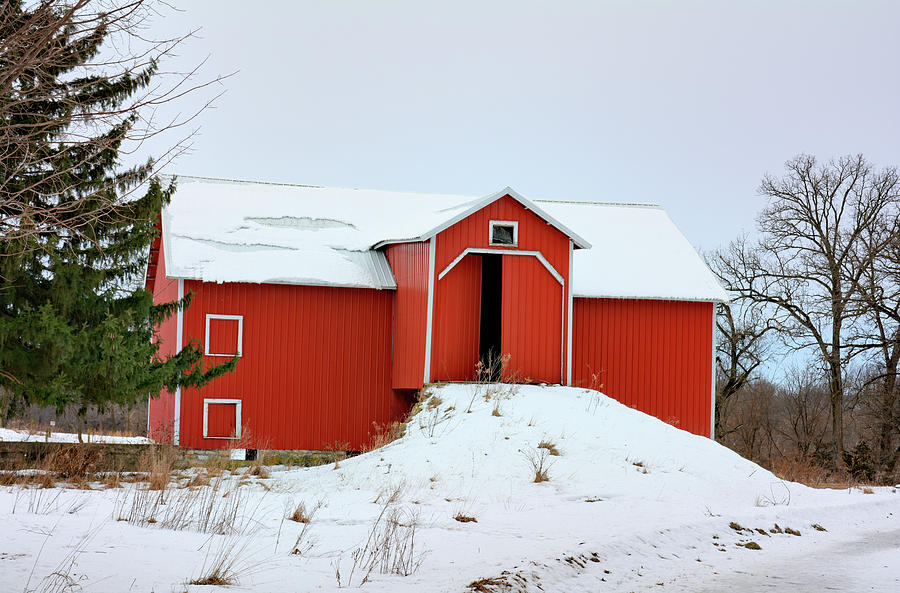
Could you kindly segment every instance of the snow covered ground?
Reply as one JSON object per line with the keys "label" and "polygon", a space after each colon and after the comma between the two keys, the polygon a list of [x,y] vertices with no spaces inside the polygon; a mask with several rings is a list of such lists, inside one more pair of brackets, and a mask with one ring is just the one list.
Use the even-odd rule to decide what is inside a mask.
{"label": "snow covered ground", "polygon": [[[78,442],[78,435],[74,433],[56,432],[51,432],[49,439],[46,436],[46,432],[36,432],[24,430],[0,428],[0,441],[17,441],[75,443]],[[133,436],[91,435],[85,432],[82,436],[84,442],[99,443],[142,444],[150,443],[151,441],[145,437]]]}
{"label": "snow covered ground", "polygon": [[[216,591],[214,586],[187,584],[207,574],[220,558],[236,572],[239,591],[328,591],[346,587],[374,591],[585,591],[900,591],[900,494],[892,488],[833,490],[817,490],[786,482],[706,438],[692,436],[589,390],[559,387],[451,385],[432,389],[432,397],[409,423],[405,436],[378,450],[323,467],[273,471],[268,479],[239,474],[224,478],[217,488],[169,489],[165,505],[157,505],[135,485],[106,490],[4,488],[0,495],[0,591],[39,590],[62,573],[85,591]],[[235,529],[229,536],[198,532],[198,522],[210,517]],[[302,501],[313,518],[307,525],[284,519]],[[535,483],[535,468],[542,460],[550,480]],[[383,566],[417,570],[407,576],[380,572]],[[378,548],[385,529],[393,529],[390,546]],[[392,554],[371,554],[373,547]]]}

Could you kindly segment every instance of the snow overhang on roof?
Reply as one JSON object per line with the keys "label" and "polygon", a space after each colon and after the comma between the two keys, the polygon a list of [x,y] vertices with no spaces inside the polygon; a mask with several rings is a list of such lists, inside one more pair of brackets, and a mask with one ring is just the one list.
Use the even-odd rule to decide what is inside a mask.
{"label": "snow overhang on roof", "polygon": [[591,247],[590,243],[534,203],[508,186],[506,188],[477,200],[467,203],[448,219],[417,236],[397,239],[386,239],[373,245],[374,250],[393,243],[425,241],[504,196],[509,196],[523,205],[526,209],[530,210],[549,224],[573,240],[574,246],[579,249],[587,249]]}
{"label": "snow overhang on roof", "polygon": [[394,289],[396,284],[382,247],[391,243],[426,240],[507,194],[571,238],[578,249],[574,252],[573,287],[574,296],[594,297],[721,301],[729,298],[694,249],[660,207],[586,202],[530,201],[508,187],[485,197],[381,191],[178,177],[178,189],[162,217],[167,276],[213,282],[276,283]]}

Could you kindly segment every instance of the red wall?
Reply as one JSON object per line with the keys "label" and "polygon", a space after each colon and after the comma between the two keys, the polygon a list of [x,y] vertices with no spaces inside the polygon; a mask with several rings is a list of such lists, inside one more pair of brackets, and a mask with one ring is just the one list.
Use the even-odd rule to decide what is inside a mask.
{"label": "red wall", "polygon": [[[149,401],[148,424],[148,436],[158,442],[165,443],[172,443],[174,434],[175,398],[174,393],[164,390],[156,397],[151,397]],[[151,283],[148,275],[147,289],[152,289],[155,303],[171,302],[178,299],[178,280],[165,278],[165,261],[162,244],[160,241],[157,262],[152,272],[156,275]],[[177,338],[177,313],[157,326],[156,340],[160,342],[159,355],[163,359],[173,355],[178,351]]]}
{"label": "red wall", "polygon": [[573,308],[573,384],[600,390],[623,403],[695,434],[709,436],[712,377],[712,303],[679,301],[575,298]]}
{"label": "red wall", "polygon": [[[185,341],[190,337],[201,343],[205,336],[205,314],[243,315],[243,354],[234,372],[220,377],[201,389],[183,389],[180,446],[199,448],[236,447],[286,449],[363,448],[368,441],[374,424],[385,425],[405,414],[407,402],[390,387],[393,291],[287,285],[232,283],[218,284],[185,281],[185,290],[195,293],[184,318]],[[202,437],[204,399],[241,399],[242,405],[243,442]],[[204,363],[213,364],[228,360],[222,357],[207,357]]]}
{"label": "red wall", "polygon": [[394,303],[392,366],[392,386],[396,389],[418,389],[423,386],[425,365],[425,350],[428,298],[428,274],[429,242],[423,242],[389,245],[385,252],[397,284]]}
{"label": "red wall", "polygon": [[[459,361],[471,359],[472,342],[469,335],[469,321],[460,317],[461,311],[448,303],[462,302],[465,311],[472,310],[473,287],[458,276],[456,280],[452,278],[455,268],[442,279],[436,277],[466,248],[488,248],[502,250],[540,251],[565,281],[568,288],[569,256],[569,238],[509,196],[505,196],[436,235],[436,263],[434,272],[435,288],[434,327],[448,328],[463,325],[463,334],[457,339],[432,341],[432,378],[442,377],[442,369],[455,368]],[[516,319],[538,319],[546,317],[559,320],[563,341],[566,336],[566,323],[559,313],[557,295],[562,294],[558,284],[547,272],[546,276],[556,284],[558,291],[552,299],[543,298],[550,293],[542,290],[532,299],[522,299],[517,302]],[[489,245],[489,224],[491,220],[518,221],[518,245],[514,247],[499,247]],[[545,372],[542,366],[530,366],[535,359],[527,355],[522,357],[519,371],[526,376],[542,380],[559,381],[559,358],[555,359],[555,371],[551,377],[544,378]],[[515,349],[542,349],[544,344],[537,342],[527,346],[519,341]],[[478,325],[478,313],[479,309],[475,308],[475,357],[477,361]],[[510,259],[528,259],[541,266],[534,258],[529,256],[504,257],[504,269]],[[470,378],[470,375],[444,378],[460,380]],[[530,269],[531,265],[523,262],[509,267],[523,266]],[[480,280],[476,294],[480,302]],[[504,341],[502,348],[506,354],[507,347]]]}

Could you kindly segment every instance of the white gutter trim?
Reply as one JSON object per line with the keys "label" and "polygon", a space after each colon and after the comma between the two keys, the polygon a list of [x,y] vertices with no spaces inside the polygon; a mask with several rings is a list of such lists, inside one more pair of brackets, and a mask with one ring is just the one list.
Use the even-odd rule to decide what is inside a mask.
{"label": "white gutter trim", "polygon": [[[177,446],[180,445],[181,394],[181,386],[177,386],[175,392],[174,418],[173,421],[173,444]],[[176,326],[176,354],[181,353],[183,342],[183,308],[177,309]],[[178,279],[177,297],[180,302],[184,297],[184,279]]]}
{"label": "white gutter trim", "polygon": [[540,251],[532,251],[508,249],[499,248],[495,249],[489,248],[465,248],[438,276],[438,280],[442,279],[451,270],[468,254],[489,254],[512,255],[532,256],[537,258],[542,264],[561,285],[565,285],[564,278],[557,272]]}
{"label": "white gutter trim", "polygon": [[568,276],[569,280],[567,300],[567,343],[566,366],[566,385],[570,387],[572,383],[573,347],[573,292],[572,288],[573,270],[573,257],[574,245],[572,239],[569,242],[569,265]]}
{"label": "white gutter trim", "polygon": [[429,241],[428,289],[425,355],[424,383],[430,383],[430,370],[431,364],[432,342],[433,317],[435,281],[434,275],[436,251],[436,239],[433,235]]}
{"label": "white gutter trim", "polygon": [[729,302],[729,300],[725,300],[713,298],[699,297],[669,296],[650,296],[638,295],[616,294],[608,294],[604,295],[596,294],[589,294],[574,292],[574,298],[591,299],[610,299],[633,300],[661,300],[683,302],[700,302],[723,303]]}

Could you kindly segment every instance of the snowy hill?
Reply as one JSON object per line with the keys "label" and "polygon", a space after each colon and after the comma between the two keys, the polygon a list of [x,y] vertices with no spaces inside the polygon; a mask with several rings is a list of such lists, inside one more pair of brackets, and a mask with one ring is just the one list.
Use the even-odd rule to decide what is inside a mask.
{"label": "snowy hill", "polygon": [[[868,495],[858,488],[844,491],[815,490],[785,481],[706,438],[695,436],[630,409],[595,391],[552,386],[448,385],[430,388],[403,436],[384,447],[325,467],[273,471],[269,479],[245,473],[193,490],[170,488],[167,501],[142,523],[134,519],[144,507],[134,503],[143,491],[130,484],[125,490],[59,491],[52,504],[35,500],[40,490],[0,492],[0,518],[6,528],[0,545],[0,572],[14,590],[22,590],[33,575],[50,575],[66,553],[77,559],[73,571],[86,591],[207,591],[214,587],[186,583],[207,573],[218,557],[226,559],[242,591],[327,591],[360,586],[367,591],[653,591],[754,590],[726,579],[749,578],[756,584],[771,562],[790,563],[792,574],[825,576],[842,591],[867,590],[873,583],[889,591],[899,578],[897,496],[891,488]],[[231,535],[197,533],[196,523],[182,520],[207,507],[235,511]],[[284,519],[303,502],[308,524]],[[841,546],[856,540],[876,543],[862,545],[855,557]],[[855,590],[852,578],[864,574],[866,588]],[[546,480],[535,482],[536,469],[546,470]],[[35,589],[40,578],[32,577],[28,588]],[[780,581],[795,591],[797,583]]]}

